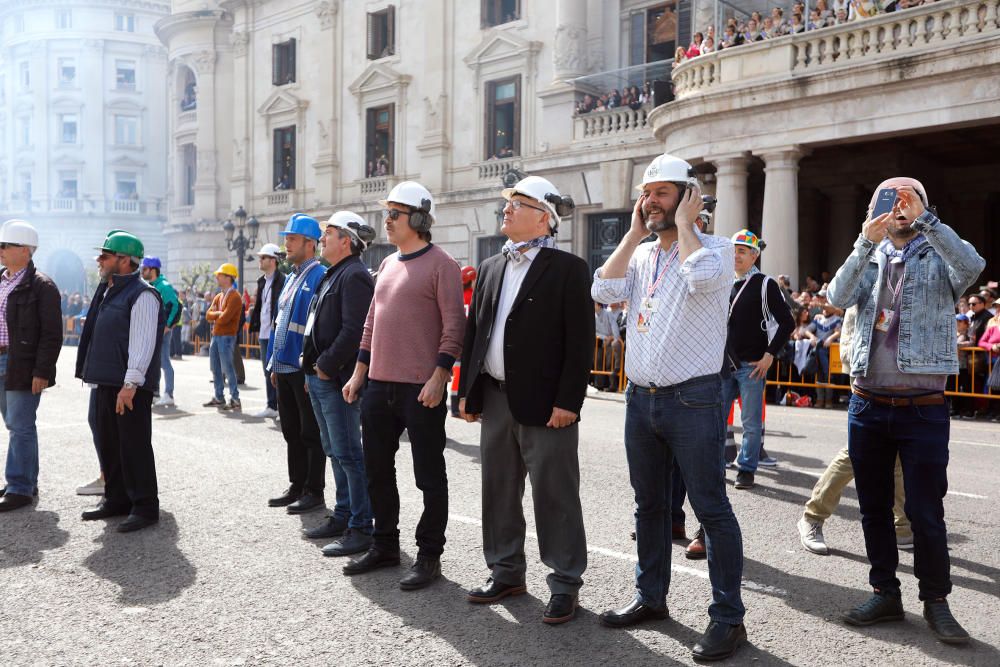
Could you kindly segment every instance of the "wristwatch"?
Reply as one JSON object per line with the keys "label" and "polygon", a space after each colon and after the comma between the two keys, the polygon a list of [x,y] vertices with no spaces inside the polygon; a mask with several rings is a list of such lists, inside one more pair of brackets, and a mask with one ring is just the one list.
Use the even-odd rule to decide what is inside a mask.
{"label": "wristwatch", "polygon": [[129,381],[125,381],[123,385],[124,390],[125,389],[136,389],[137,385],[134,383]]}

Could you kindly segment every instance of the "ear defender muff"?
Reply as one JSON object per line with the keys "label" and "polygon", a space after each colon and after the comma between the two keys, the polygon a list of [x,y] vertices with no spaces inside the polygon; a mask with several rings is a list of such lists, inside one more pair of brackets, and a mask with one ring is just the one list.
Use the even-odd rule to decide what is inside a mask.
{"label": "ear defender muff", "polygon": [[570,196],[562,196],[551,193],[549,193],[544,196],[546,201],[553,205],[557,214],[560,218],[572,215],[575,208],[575,204]]}
{"label": "ear defender muff", "polygon": [[422,198],[420,208],[412,209],[408,220],[409,224],[412,229],[419,232],[428,232],[433,222],[430,217],[430,213],[432,202],[426,198]]}

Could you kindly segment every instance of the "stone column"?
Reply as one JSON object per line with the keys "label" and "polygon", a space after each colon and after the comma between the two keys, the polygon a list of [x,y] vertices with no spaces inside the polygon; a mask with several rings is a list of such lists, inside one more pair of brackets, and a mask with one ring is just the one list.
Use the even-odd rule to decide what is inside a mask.
{"label": "stone column", "polygon": [[798,182],[799,161],[806,153],[799,145],[768,150],[761,155],[765,163],[765,183],[762,220],[762,237],[768,245],[762,256],[762,270],[773,277],[782,274],[789,275],[794,289],[799,283]]}
{"label": "stone column", "polygon": [[864,220],[864,205],[861,200],[859,187],[853,184],[824,188],[823,192],[828,197],[830,204],[829,227],[827,231],[828,259],[825,269],[834,274],[851,252]]}
{"label": "stone column", "polygon": [[749,152],[714,157],[709,160],[716,165],[716,195],[718,203],[713,220],[713,234],[729,238],[738,231],[747,227],[748,223],[747,197]]}
{"label": "stone column", "polygon": [[553,52],[554,78],[557,81],[579,77],[587,72],[586,40],[587,36],[587,3],[580,0],[556,0],[556,27]]}

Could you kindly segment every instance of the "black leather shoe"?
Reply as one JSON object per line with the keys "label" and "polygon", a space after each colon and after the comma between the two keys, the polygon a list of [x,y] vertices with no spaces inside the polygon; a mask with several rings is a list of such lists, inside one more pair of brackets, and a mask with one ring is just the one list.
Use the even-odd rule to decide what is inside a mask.
{"label": "black leather shoe", "polygon": [[33,500],[32,496],[10,493],[5,493],[3,497],[0,500],[0,512],[5,512],[14,510],[31,505]]}
{"label": "black leather shoe", "polygon": [[122,507],[116,507],[110,504],[106,501],[102,501],[97,507],[91,510],[84,511],[81,516],[84,521],[89,521],[128,515],[130,509]]}
{"label": "black leather shoe", "polygon": [[904,619],[904,613],[900,593],[883,593],[876,591],[868,600],[845,614],[842,619],[850,625],[859,626],[867,626],[877,623]]}
{"label": "black leather shoe", "polygon": [[923,614],[932,632],[940,641],[950,644],[966,644],[970,639],[969,634],[964,630],[951,613],[947,601],[942,599],[937,601],[925,601]]}
{"label": "black leather shoe", "polygon": [[390,553],[384,552],[373,546],[364,555],[357,559],[353,560],[343,567],[343,573],[346,575],[352,575],[366,573],[383,567],[398,566],[400,562],[398,551]]}
{"label": "black leather shoe", "polygon": [[289,487],[282,495],[268,500],[268,506],[273,507],[285,507],[297,501],[302,494],[300,490],[298,490],[293,487]]}
{"label": "black leather shoe", "polygon": [[347,520],[342,519],[332,516],[328,516],[322,524],[309,529],[303,529],[303,533],[306,538],[313,539],[328,539],[341,537],[347,529]]}
{"label": "black leather shoe", "polygon": [[399,585],[402,590],[417,590],[428,586],[441,576],[441,567],[439,558],[418,556],[407,574],[400,579]]}
{"label": "black leather shoe", "polygon": [[306,492],[301,495],[296,501],[287,506],[286,510],[288,514],[303,514],[325,507],[325,502],[323,497]]}
{"label": "black leather shoe", "polygon": [[572,620],[575,616],[578,600],[577,595],[563,594],[553,594],[550,599],[543,614],[543,622],[547,624],[561,624]]}
{"label": "black leather shoe", "polygon": [[154,518],[130,514],[117,528],[117,532],[124,533],[134,532],[154,525],[158,522],[159,518],[158,516]]}
{"label": "black leather shoe", "polygon": [[742,470],[737,473],[736,479],[734,484],[734,488],[743,490],[752,488],[755,486],[754,473],[749,471],[742,471]]}
{"label": "black leather shoe", "polygon": [[470,590],[467,595],[467,601],[474,603],[487,604],[496,602],[510,596],[519,595],[526,593],[526,585],[523,583],[511,585],[496,581],[494,578],[490,577],[484,585]]}
{"label": "black leather shoe", "polygon": [[371,536],[361,531],[353,529],[347,529],[340,538],[322,548],[323,556],[339,557],[351,555],[367,551],[371,546],[373,541]]}
{"label": "black leather shoe", "polygon": [[643,602],[640,596],[636,596],[629,604],[622,608],[606,611],[600,615],[600,622],[607,626],[616,628],[632,626],[650,619],[665,619],[669,615],[667,609],[653,607]]}
{"label": "black leather shoe", "polygon": [[734,654],[742,643],[746,640],[746,632],[744,624],[734,625],[712,621],[704,634],[692,650],[692,656],[698,660],[711,661],[725,659]]}
{"label": "black leather shoe", "polygon": [[[2,497],[6,494],[7,488],[5,485],[4,487],[0,487],[0,497]],[[36,487],[33,492],[33,497],[38,497],[38,488]]]}

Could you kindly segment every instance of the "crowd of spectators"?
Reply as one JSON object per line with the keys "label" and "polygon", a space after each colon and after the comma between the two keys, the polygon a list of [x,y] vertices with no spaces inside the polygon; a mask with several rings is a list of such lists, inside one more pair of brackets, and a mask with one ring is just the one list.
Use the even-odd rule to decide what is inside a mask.
{"label": "crowd of spectators", "polygon": [[625,87],[620,90],[616,88],[605,94],[598,96],[587,94],[577,104],[576,111],[578,115],[593,112],[624,107],[628,107],[635,111],[645,106],[652,103],[652,84],[648,81],[640,88],[635,85]]}
{"label": "crowd of spectators", "polygon": [[680,46],[675,51],[674,66],[692,58],[727,48],[865,19],[881,14],[897,11],[932,3],[937,0],[815,0],[807,12],[805,3],[796,1],[788,18],[783,8],[775,6],[767,16],[755,11],[745,18],[728,18],[721,36],[715,35],[715,26],[711,25],[703,32],[696,32],[687,48]]}

